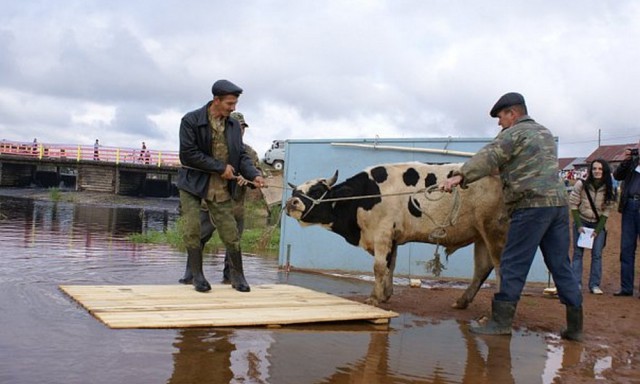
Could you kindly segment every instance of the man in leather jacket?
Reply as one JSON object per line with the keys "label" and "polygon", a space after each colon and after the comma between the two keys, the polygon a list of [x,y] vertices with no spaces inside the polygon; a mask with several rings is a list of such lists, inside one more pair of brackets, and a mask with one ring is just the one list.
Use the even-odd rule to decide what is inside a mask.
{"label": "man in leather jacket", "polygon": [[181,213],[183,220],[183,238],[187,251],[187,263],[185,273],[180,282],[186,284],[193,284],[197,291],[205,292],[211,289],[202,269],[202,250],[200,242],[200,219],[201,201],[205,202],[220,236],[229,254],[231,284],[237,291],[248,292],[250,288],[244,276],[238,230],[232,209],[232,199],[239,185],[248,185],[261,188],[264,184],[264,180],[245,151],[240,124],[229,116],[235,109],[242,89],[228,80],[217,80],[212,87],[213,99],[202,107],[186,114],[182,119],[180,127],[180,158],[182,166],[178,173],[177,186],[180,192]]}

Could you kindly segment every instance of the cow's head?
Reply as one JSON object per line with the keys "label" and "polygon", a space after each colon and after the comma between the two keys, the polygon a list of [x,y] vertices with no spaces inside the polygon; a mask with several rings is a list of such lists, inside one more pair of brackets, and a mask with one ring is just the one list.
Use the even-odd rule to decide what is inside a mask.
{"label": "cow's head", "polygon": [[332,187],[337,182],[338,172],[337,169],[332,178],[327,179],[323,178],[310,180],[298,186],[288,183],[293,190],[292,195],[286,202],[285,209],[286,214],[302,223],[323,223],[320,214],[322,210],[322,199],[327,197]]}

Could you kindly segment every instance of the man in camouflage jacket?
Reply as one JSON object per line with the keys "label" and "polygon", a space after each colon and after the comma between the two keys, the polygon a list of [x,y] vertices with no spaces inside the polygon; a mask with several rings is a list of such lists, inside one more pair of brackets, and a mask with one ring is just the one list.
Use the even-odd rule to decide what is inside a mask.
{"label": "man in camouflage jacket", "polygon": [[448,191],[459,184],[463,189],[468,184],[492,174],[499,173],[502,181],[505,198],[510,214],[510,228],[500,264],[500,287],[492,302],[492,318],[483,326],[470,328],[472,332],[483,334],[510,334],[513,317],[538,246],[542,252],[546,266],[553,276],[560,300],[567,308],[567,329],[560,333],[564,339],[578,340],[582,339],[582,297],[577,280],[572,272],[569,256],[569,221],[567,193],[558,177],[557,147],[551,132],[528,116],[523,96],[517,93],[507,93],[500,98],[490,112],[491,117],[498,118],[498,123],[503,129],[492,142],[488,144],[463,165],[459,171],[440,184],[441,189]]}

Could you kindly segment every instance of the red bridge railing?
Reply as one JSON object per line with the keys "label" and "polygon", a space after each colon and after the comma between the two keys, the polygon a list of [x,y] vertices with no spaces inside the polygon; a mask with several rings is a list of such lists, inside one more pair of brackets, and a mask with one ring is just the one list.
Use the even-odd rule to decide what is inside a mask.
{"label": "red bridge railing", "polygon": [[111,162],[117,164],[123,163],[138,164],[172,167],[180,167],[179,153],[175,151],[156,150],[115,147],[84,145],[37,143],[27,143],[2,140],[0,143],[0,154],[5,155],[13,155],[38,159],[62,159],[79,161],[84,160]]}

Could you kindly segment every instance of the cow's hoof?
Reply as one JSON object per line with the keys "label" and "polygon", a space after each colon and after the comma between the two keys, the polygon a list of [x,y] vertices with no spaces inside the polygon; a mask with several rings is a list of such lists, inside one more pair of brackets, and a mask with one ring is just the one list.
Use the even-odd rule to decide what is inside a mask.
{"label": "cow's hoof", "polygon": [[370,297],[365,300],[365,304],[366,304],[377,307],[379,306],[379,300],[374,297]]}
{"label": "cow's hoof", "polygon": [[469,303],[469,302],[463,299],[459,299],[454,303],[452,304],[452,308],[457,309],[465,309],[468,307]]}

